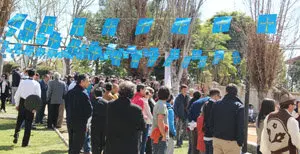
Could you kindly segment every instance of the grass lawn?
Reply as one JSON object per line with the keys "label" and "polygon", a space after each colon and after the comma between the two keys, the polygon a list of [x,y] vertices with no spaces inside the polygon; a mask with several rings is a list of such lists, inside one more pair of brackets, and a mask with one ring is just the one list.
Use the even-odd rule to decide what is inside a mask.
{"label": "grass lawn", "polygon": [[[5,114],[13,114],[17,115],[18,113],[16,109],[15,110],[15,105],[10,104],[6,104],[6,109],[7,113]],[[0,114],[4,114],[6,113],[2,112]]]}
{"label": "grass lawn", "polygon": [[44,127],[37,127],[37,130],[32,130],[30,139],[29,146],[25,148],[21,147],[22,140],[24,132],[24,129],[21,130],[20,135],[18,142],[18,144],[13,144],[13,138],[14,130],[16,122],[17,121],[13,120],[0,119],[0,154],[67,154],[67,148],[55,132],[51,130],[45,130]]}
{"label": "grass lawn", "polygon": [[174,154],[187,154],[188,152],[188,141],[184,141],[182,147],[180,148],[175,148],[174,150]]}

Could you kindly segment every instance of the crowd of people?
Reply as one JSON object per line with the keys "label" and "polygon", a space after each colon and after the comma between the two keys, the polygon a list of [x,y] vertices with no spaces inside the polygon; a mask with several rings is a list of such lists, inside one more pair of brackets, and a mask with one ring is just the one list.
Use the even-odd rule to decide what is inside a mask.
{"label": "crowd of people", "polygon": [[[12,101],[19,112],[13,142],[17,144],[22,122],[26,125],[22,145],[24,147],[28,146],[31,130],[34,125],[44,122],[46,105],[48,109],[47,128],[51,129],[62,127],[64,111],[66,111],[66,119],[69,136],[69,154],[79,154],[80,152],[98,154],[173,154],[175,148],[181,148],[185,139],[189,140],[188,154],[241,154],[241,148],[244,144],[244,104],[238,97],[238,88],[233,84],[228,84],[224,96],[219,89],[210,89],[207,95],[201,91],[195,91],[183,84],[179,88],[180,93],[174,97],[170,90],[161,82],[157,82],[154,76],[150,80],[126,78],[122,79],[113,76],[109,77],[101,76],[89,76],[85,74],[75,74],[62,78],[60,74],[56,72],[44,75],[40,81],[39,74],[30,69],[21,74],[17,69],[12,72]],[[257,132],[258,142],[257,153],[283,153],[289,151],[293,154],[300,149],[299,114],[298,108],[300,105],[292,95],[284,93],[279,101],[280,106],[276,109],[274,100],[265,99],[262,103],[257,120]],[[40,109],[31,111],[25,110],[24,103],[29,95],[38,95],[42,101]],[[10,84],[6,76],[2,76],[1,98]],[[33,122],[35,112],[35,121]]]}

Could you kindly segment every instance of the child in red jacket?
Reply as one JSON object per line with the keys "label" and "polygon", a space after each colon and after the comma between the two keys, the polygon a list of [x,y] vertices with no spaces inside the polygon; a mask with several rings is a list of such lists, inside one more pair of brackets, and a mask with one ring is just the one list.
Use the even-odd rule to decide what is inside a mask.
{"label": "child in red jacket", "polygon": [[201,151],[200,152],[200,154],[204,154],[205,152],[205,148],[204,137],[203,126],[204,120],[204,116],[203,111],[197,119],[197,127],[198,135],[197,150]]}

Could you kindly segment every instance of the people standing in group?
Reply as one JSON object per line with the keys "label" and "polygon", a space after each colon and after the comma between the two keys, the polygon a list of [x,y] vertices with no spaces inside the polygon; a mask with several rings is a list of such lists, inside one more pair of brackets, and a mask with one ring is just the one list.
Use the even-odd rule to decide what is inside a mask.
{"label": "people standing in group", "polygon": [[38,81],[36,82],[40,82],[40,74],[39,73],[35,73],[34,77],[33,75],[33,80]]}
{"label": "people standing in group", "polygon": [[88,87],[90,83],[89,82],[88,76],[84,74],[80,74],[82,75],[78,75],[77,79],[76,86],[69,91],[66,96],[66,102],[67,120],[67,124],[69,136],[69,154],[78,154],[83,146],[86,133],[87,129],[87,124],[88,120],[91,116],[92,112],[92,108],[88,95],[84,92],[87,87]]}
{"label": "people standing in group", "polygon": [[153,112],[153,122],[151,135],[153,151],[153,154],[166,154],[167,152],[167,139],[169,139],[168,112],[166,102],[169,98],[170,94],[170,90],[167,87],[163,86],[159,89],[158,94],[158,100],[154,107]]}
{"label": "people standing in group", "polygon": [[[149,95],[148,104],[150,108],[151,114],[153,115],[153,109],[156,103],[153,98],[154,93],[154,89],[153,89],[150,87],[145,88],[149,91]],[[146,145],[146,149],[145,150],[146,154],[152,154],[152,141],[150,137],[151,132],[150,134],[149,132],[147,141]],[[153,118],[153,116],[151,117]]]}
{"label": "people standing in group", "polygon": [[109,82],[108,81],[105,85],[105,92],[103,96],[103,99],[109,102],[109,101],[113,101],[114,99],[114,98],[111,92],[112,90],[113,85]]}
{"label": "people standing in group", "polygon": [[94,97],[92,102],[93,110],[91,124],[91,137],[92,153],[96,154],[100,154],[104,151],[105,145],[106,124],[107,114],[107,101],[106,101],[102,99],[102,96],[104,92],[102,88],[100,87],[98,87],[92,91],[94,91]]}
{"label": "people standing in group", "polygon": [[107,116],[107,130],[105,154],[139,154],[138,141],[140,137],[140,132],[145,129],[145,123],[142,112],[141,108],[131,102],[131,98],[134,96],[135,86],[132,82],[124,81],[119,86],[120,90],[119,91],[119,98],[112,102],[108,103]]}
{"label": "people standing in group", "polygon": [[188,112],[188,103],[190,99],[187,93],[188,89],[188,86],[183,84],[183,85],[180,86],[180,93],[176,98],[174,104],[174,110],[176,118],[177,141],[176,145],[177,147],[181,147],[183,143],[183,138],[186,131],[188,119],[187,120]]}
{"label": "people standing in group", "polygon": [[[48,102],[47,101],[47,97],[48,83],[49,79],[50,81],[50,77],[47,73],[46,76],[45,74],[43,80],[40,81],[39,84],[40,82],[41,94],[42,105],[40,109],[39,111],[38,109],[36,116],[35,123],[38,124],[38,123],[43,124],[43,121],[45,109],[46,106],[48,104],[48,107],[49,109],[49,105]],[[49,116],[49,113],[48,114]]]}
{"label": "people standing in group", "polygon": [[76,73],[75,73],[73,77],[74,79],[70,84],[68,87],[68,91],[72,90],[77,84],[78,76],[80,74]]}
{"label": "people standing in group", "polygon": [[237,96],[238,91],[236,85],[230,83],[226,88],[226,94],[221,101],[219,101],[213,104],[211,118],[211,126],[210,126],[213,131],[213,154],[239,154],[244,143],[244,106],[241,100]]}
{"label": "people standing in group", "polygon": [[6,114],[6,105],[7,97],[9,96],[10,92],[10,82],[8,80],[8,76],[5,74],[3,74],[1,80],[1,105],[0,111],[3,110]]}
{"label": "people standing in group", "polygon": [[262,131],[264,127],[264,121],[266,117],[266,116],[275,111],[275,101],[271,99],[264,99],[262,102],[260,110],[257,118],[256,125],[257,141],[257,154],[262,154],[260,150],[260,146],[261,138]]}
{"label": "people standing in group", "polygon": [[[219,89],[214,88],[209,91],[209,99],[203,106],[203,112],[204,122],[203,128],[204,126],[204,135],[205,151],[206,154],[213,154],[213,128],[211,128],[211,120],[212,108],[215,103],[221,99],[221,93]],[[198,132],[200,131],[199,129]],[[199,136],[198,137],[199,139]]]}
{"label": "people standing in group", "polygon": [[28,146],[30,137],[32,124],[34,116],[35,110],[31,111],[25,109],[25,104],[24,106],[25,100],[26,98],[31,95],[36,95],[40,97],[41,97],[41,92],[40,85],[37,81],[33,80],[33,76],[35,75],[35,71],[31,69],[30,68],[27,72],[29,77],[21,82],[20,83],[15,95],[15,101],[16,109],[18,110],[18,114],[16,126],[14,136],[14,140],[12,141],[16,144],[18,142],[19,134],[23,121],[25,120],[25,129],[22,143],[22,147],[24,147]]}
{"label": "people standing in group", "polygon": [[174,152],[174,139],[176,136],[176,131],[175,120],[175,116],[173,108],[173,104],[172,106],[174,100],[173,95],[170,95],[169,99],[166,102],[167,107],[168,111],[168,119],[169,133],[169,137],[167,145],[167,154],[173,154]]}
{"label": "people standing in group", "polygon": [[296,119],[292,115],[295,108],[295,98],[289,92],[283,91],[280,95],[279,99],[280,109],[267,115],[264,121],[264,126],[262,132],[260,145],[260,149],[261,153],[265,154],[278,153],[282,153],[297,154],[300,147],[300,138],[299,125]]}
{"label": "people standing in group", "polygon": [[194,102],[195,102],[201,98],[202,97],[202,93],[201,95],[200,91],[194,91],[193,95],[191,96],[193,96],[190,100],[188,106],[188,110],[190,110],[190,108]]}
{"label": "people standing in group", "polygon": [[21,75],[18,68],[16,70],[15,68],[12,72],[12,80],[11,95],[11,103],[14,104],[15,104],[14,95],[15,97],[15,92],[16,92],[18,87],[21,80]]}

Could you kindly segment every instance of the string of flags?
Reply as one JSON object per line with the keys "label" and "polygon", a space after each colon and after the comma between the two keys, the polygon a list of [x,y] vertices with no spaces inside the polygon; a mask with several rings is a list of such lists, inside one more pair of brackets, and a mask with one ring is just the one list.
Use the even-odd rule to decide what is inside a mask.
{"label": "string of flags", "polygon": [[[120,66],[122,59],[131,59],[130,67],[134,68],[138,68],[140,60],[143,57],[148,59],[147,66],[149,67],[153,67],[160,56],[158,48],[152,47],[139,50],[133,45],[126,48],[117,48],[117,44],[109,44],[104,51],[98,42],[92,42],[88,45],[83,43],[78,37],[83,37],[87,20],[86,18],[74,18],[70,32],[71,38],[66,48],[64,49],[60,49],[62,38],[60,33],[54,30],[57,17],[53,16],[45,16],[39,28],[36,23],[27,19],[28,14],[17,14],[8,21],[8,29],[5,34],[6,38],[17,36],[17,39],[24,42],[34,41],[34,46],[17,43],[11,48],[7,40],[0,41],[2,45],[1,50],[2,53],[6,52],[11,54],[12,57],[16,55],[24,54],[30,56],[53,58],[67,58],[71,59],[75,57],[80,60],[86,59],[90,60],[94,60],[98,59],[103,60],[111,60],[113,66]],[[257,24],[257,34],[275,34],[276,30],[277,14],[265,14],[259,16]],[[196,49],[192,51],[192,56],[184,56],[180,67],[187,68],[191,61],[198,61],[198,68],[205,68],[209,56],[202,56],[202,50],[196,50]],[[176,18],[171,28],[171,33],[177,35],[187,35],[188,33],[192,18]],[[212,33],[221,33],[229,31],[232,18],[231,16],[214,17]],[[103,36],[114,37],[116,35],[120,21],[120,18],[106,18],[101,33]],[[135,32],[135,35],[144,35],[150,33],[152,25],[155,22],[153,18],[142,18],[137,21]],[[171,49],[170,54],[166,59],[163,66],[170,67],[174,61],[179,59],[180,55],[180,49]],[[216,50],[214,56],[212,63],[213,65],[217,65],[220,61],[224,60],[224,50]],[[241,57],[239,51],[233,51],[232,56],[233,64],[238,65],[241,61]],[[43,48],[44,45],[48,48]]]}

